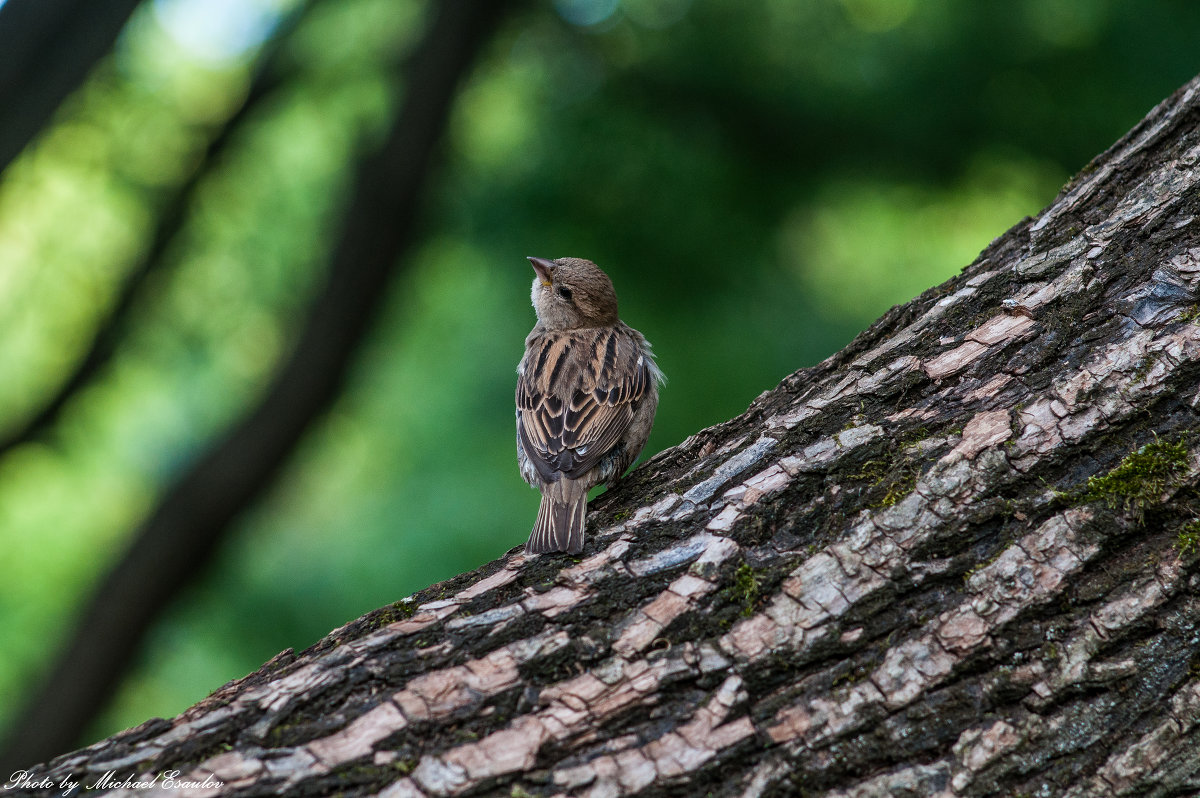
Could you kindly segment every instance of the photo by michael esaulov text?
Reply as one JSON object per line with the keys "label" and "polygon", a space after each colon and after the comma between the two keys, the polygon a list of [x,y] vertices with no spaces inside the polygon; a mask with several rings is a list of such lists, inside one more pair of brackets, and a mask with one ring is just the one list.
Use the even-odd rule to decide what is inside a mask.
{"label": "photo by michael esaulov text", "polygon": [[3,786],[6,790],[17,789],[58,790],[64,795],[75,794],[81,787],[85,790],[138,789],[160,789],[218,788],[224,786],[222,782],[208,775],[201,781],[180,779],[181,771],[176,770],[159,773],[152,776],[138,777],[131,773],[122,779],[115,770],[106,772],[90,783],[82,784],[69,773],[56,782],[47,776],[39,777],[27,770],[15,771]]}

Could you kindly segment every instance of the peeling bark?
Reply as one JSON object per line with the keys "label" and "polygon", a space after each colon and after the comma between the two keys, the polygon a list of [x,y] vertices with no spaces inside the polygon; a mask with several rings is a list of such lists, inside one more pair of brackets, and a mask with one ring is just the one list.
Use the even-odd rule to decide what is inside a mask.
{"label": "peeling bark", "polygon": [[1200,490],[1200,194],[1200,78],[1184,87],[1077,177],[1039,217],[1014,226],[960,275],[886,315],[842,352],[761,395],[743,415],[657,455],[592,505],[585,558],[508,556],[345,625],[300,656],[287,652],[170,721],[158,719],[32,770],[30,779],[151,778],[173,770],[198,783],[192,794],[375,794],[402,797],[475,795],[954,796],[1176,796],[1200,791]]}

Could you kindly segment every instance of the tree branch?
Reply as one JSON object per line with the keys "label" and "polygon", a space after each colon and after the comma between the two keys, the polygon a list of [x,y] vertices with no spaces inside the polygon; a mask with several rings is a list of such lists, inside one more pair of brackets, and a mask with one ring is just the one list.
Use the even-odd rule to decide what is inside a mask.
{"label": "tree branch", "polygon": [[281,84],[278,54],[290,33],[304,19],[312,1],[304,3],[290,14],[262,53],[249,89],[240,106],[222,125],[206,146],[205,151],[192,173],[162,201],[153,237],[141,254],[139,262],[126,274],[106,317],[100,321],[88,349],[54,391],[29,418],[0,438],[0,456],[20,445],[36,438],[56,423],[64,408],[102,372],[131,325],[131,317],[144,288],[153,276],[166,270],[168,249],[185,224],[200,188],[224,155],[231,142],[236,141],[257,110],[275,93]]}
{"label": "tree branch", "polygon": [[107,0],[100,2],[85,0],[10,0],[0,8],[0,118],[0,172],[4,171],[11,162],[42,129],[59,106],[84,80],[98,61],[109,52],[125,23],[138,4],[138,0]]}
{"label": "tree branch", "polygon": [[126,556],[102,581],[57,666],[24,711],[0,761],[0,771],[50,756],[75,742],[84,723],[104,704],[150,622],[182,585],[204,568],[228,524],[268,487],[307,428],[336,399],[353,353],[369,327],[400,257],[412,246],[422,192],[457,86],[510,4],[452,0],[433,4],[437,14],[409,63],[404,102],[382,149],[362,165],[324,289],[313,306],[293,352],[256,407],[174,484],[138,531]]}

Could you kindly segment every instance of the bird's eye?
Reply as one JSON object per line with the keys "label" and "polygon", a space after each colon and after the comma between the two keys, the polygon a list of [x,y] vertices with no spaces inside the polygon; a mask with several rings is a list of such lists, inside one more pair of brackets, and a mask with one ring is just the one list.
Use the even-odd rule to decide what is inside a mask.
{"label": "bird's eye", "polygon": [[569,302],[572,298],[572,293],[571,289],[565,286],[560,286],[557,288],[557,292],[560,297]]}

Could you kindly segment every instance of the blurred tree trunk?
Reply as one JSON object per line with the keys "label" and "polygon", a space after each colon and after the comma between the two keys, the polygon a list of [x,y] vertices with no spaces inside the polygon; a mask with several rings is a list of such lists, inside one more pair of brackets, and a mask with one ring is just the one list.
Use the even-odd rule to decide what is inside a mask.
{"label": "blurred tree trunk", "polygon": [[[259,402],[172,484],[133,536],[127,552],[101,580],[56,661],[27,701],[0,751],[0,774],[68,749],[110,699],[146,631],[171,600],[202,571],[235,518],[269,487],[310,425],[322,415],[339,395],[346,373],[405,254],[418,237],[417,216],[457,87],[503,18],[516,3],[446,0],[431,4],[431,20],[404,73],[404,97],[380,150],[362,162],[327,276],[290,353]],[[90,378],[94,365],[85,361],[79,378],[71,381],[62,397]]]}
{"label": "blurred tree trunk", "polygon": [[360,618],[298,656],[288,651],[171,721],[158,719],[32,770],[26,783],[167,778],[223,785],[195,794],[574,795],[854,795],[1183,795],[1200,790],[1200,411],[1200,135],[1200,78],[1182,89],[1083,171],[1039,217],[1014,226],[959,276],[887,314],[841,353],[762,394],[745,414],[662,452],[593,504],[585,559],[510,553],[503,559]]}
{"label": "blurred tree trunk", "polygon": [[131,323],[131,318],[147,284],[170,266],[169,251],[183,227],[211,170],[226,154],[232,142],[237,140],[262,106],[274,96],[283,84],[280,52],[294,30],[305,17],[316,0],[303,0],[279,23],[273,38],[263,45],[255,66],[253,79],[240,107],[230,115],[208,142],[196,168],[174,191],[167,191],[160,204],[154,234],[118,290],[104,321],[98,325],[87,350],[53,392],[29,418],[19,421],[0,435],[0,456],[42,435],[57,423],[63,411],[79,393],[91,385],[115,354]]}
{"label": "blurred tree trunk", "polygon": [[108,54],[139,0],[8,0],[0,9],[0,97],[0,173],[43,128],[59,106],[84,80],[98,61]]}

